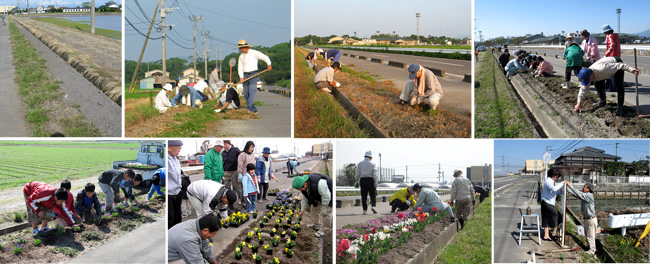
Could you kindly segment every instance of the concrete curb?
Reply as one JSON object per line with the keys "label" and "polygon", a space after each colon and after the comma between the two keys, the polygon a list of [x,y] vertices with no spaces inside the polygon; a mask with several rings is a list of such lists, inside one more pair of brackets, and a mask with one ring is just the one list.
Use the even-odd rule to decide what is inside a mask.
{"label": "concrete curb", "polygon": [[367,129],[371,133],[373,137],[378,138],[389,138],[388,134],[357,108],[354,105],[351,100],[337,89],[333,87],[332,94],[343,107],[348,111],[352,118],[360,120],[359,124],[358,124],[361,129]]}
{"label": "concrete curb", "polygon": [[266,88],[266,90],[272,93],[273,93],[288,97],[291,97],[291,89],[282,89],[270,88]]}
{"label": "concrete curb", "polygon": [[92,67],[88,65],[84,65],[81,61],[77,60],[74,56],[66,52],[63,47],[68,45],[59,42],[53,38],[45,34],[20,18],[13,17],[13,19],[34,35],[38,39],[58,55],[85,78],[92,83],[114,102],[121,106],[122,100],[121,83],[116,83],[106,78],[101,77],[98,73],[91,71]]}
{"label": "concrete curb", "polygon": [[[361,198],[348,199],[348,198],[353,196],[342,196],[341,199],[337,199],[336,202],[336,208],[341,208],[354,207],[361,206]],[[381,203],[385,203],[389,202],[392,195],[378,195],[376,198],[378,203],[381,202]],[[444,191],[442,192],[438,192],[439,195],[445,195],[450,194],[450,192],[446,192]]]}

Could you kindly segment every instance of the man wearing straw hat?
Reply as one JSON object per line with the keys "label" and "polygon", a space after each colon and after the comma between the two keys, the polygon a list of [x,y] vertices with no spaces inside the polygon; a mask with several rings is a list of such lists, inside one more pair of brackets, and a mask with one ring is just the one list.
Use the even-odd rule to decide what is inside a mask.
{"label": "man wearing straw hat", "polygon": [[[240,77],[240,82],[244,81],[245,79],[258,73],[258,60],[263,60],[267,65],[267,72],[272,70],[270,58],[268,56],[256,50],[251,49],[249,48],[254,46],[248,44],[245,40],[241,39],[238,43],[238,49],[242,52],[239,57],[238,64],[238,73]],[[257,88],[258,76],[244,82],[243,83],[244,90],[243,92],[247,104],[246,109],[256,114],[258,111],[254,104],[255,95]]]}

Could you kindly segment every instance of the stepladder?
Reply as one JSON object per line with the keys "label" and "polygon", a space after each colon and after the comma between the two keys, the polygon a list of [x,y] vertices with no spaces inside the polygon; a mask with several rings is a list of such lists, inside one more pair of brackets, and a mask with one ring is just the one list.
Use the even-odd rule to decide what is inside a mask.
{"label": "stepladder", "polygon": [[[540,228],[539,215],[537,214],[522,214],[520,223],[520,227],[518,245],[520,246],[521,244],[521,240],[524,233],[537,233],[539,246],[540,245],[541,247],[541,235]],[[534,218],[534,224],[529,221],[533,220]],[[524,221],[527,219],[530,219],[528,222]],[[529,224],[525,224],[527,223],[531,223]]]}

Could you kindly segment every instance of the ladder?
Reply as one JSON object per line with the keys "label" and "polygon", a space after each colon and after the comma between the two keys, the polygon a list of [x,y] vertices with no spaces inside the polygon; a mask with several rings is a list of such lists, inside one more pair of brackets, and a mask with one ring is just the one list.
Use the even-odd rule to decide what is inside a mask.
{"label": "ladder", "polygon": [[[537,214],[525,215],[527,214],[522,214],[520,223],[520,227],[518,244],[520,247],[521,243],[521,239],[523,235],[523,233],[537,233],[539,244],[541,247],[541,235],[539,223],[539,215]],[[535,221],[535,224],[526,225],[524,219],[526,218],[531,218],[531,221],[534,217]]]}

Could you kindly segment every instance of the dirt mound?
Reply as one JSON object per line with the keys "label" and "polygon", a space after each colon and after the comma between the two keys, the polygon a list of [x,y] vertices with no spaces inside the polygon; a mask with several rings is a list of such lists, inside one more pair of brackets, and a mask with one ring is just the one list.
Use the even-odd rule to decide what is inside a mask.
{"label": "dirt mound", "polygon": [[379,257],[378,263],[407,263],[412,258],[419,254],[423,246],[433,242],[438,235],[443,232],[445,228],[453,222],[450,217],[444,217],[444,218],[432,224],[426,226],[426,228],[421,232],[413,232],[407,243],[402,244],[400,247],[391,249]]}

